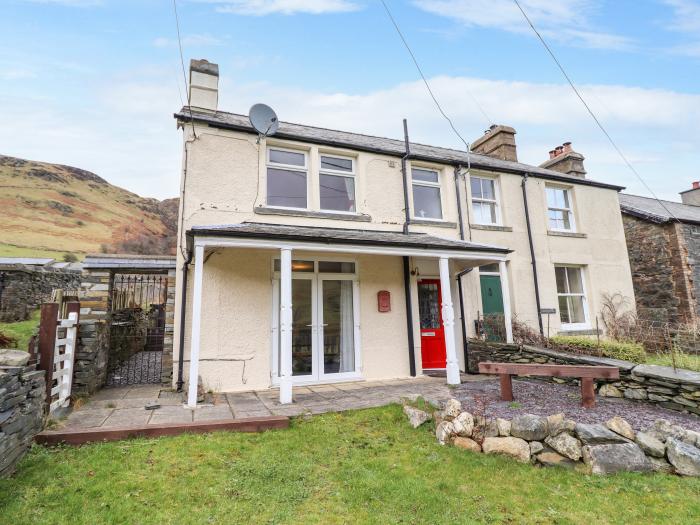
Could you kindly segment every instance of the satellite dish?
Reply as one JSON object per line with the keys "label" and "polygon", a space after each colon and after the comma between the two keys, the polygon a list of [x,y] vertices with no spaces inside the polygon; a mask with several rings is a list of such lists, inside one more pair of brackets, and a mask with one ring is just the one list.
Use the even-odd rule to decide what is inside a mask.
{"label": "satellite dish", "polygon": [[259,103],[252,106],[249,111],[249,119],[252,126],[258,133],[260,137],[265,137],[273,135],[277,132],[279,126],[279,122],[276,114],[272,108],[264,104]]}

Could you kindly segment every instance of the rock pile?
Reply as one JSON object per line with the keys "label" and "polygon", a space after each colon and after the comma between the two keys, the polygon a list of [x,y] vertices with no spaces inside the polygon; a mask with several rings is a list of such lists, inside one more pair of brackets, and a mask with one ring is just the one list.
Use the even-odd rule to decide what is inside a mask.
{"label": "rock pile", "polygon": [[[516,416],[512,420],[490,419],[464,411],[459,400],[449,399],[441,411],[435,413],[437,441],[442,445],[451,444],[456,447],[478,453],[505,455],[524,463],[530,463],[545,467],[562,467],[597,474],[609,474],[617,472],[655,472],[674,473],[686,476],[700,476],[700,433],[671,424],[665,420],[657,420],[651,428],[637,433],[626,420],[617,416],[602,424],[587,424],[577,423],[561,414],[545,417],[529,414]],[[415,429],[431,418],[431,414],[406,406],[404,410]]]}

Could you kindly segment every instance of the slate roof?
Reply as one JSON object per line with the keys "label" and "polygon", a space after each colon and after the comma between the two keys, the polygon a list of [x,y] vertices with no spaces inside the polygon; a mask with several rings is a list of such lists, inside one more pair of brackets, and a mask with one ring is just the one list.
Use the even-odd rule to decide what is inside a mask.
{"label": "slate roof", "polygon": [[509,253],[509,249],[496,246],[438,237],[422,233],[413,233],[405,234],[401,232],[336,228],[279,225],[248,222],[238,224],[203,226],[194,226],[188,231],[188,235],[201,236],[218,236],[275,239],[284,240],[321,242],[329,244],[355,244],[400,247],[408,248]]}
{"label": "slate roof", "polygon": [[0,265],[6,265],[19,264],[31,266],[45,266],[56,261],[52,258],[42,258],[20,257],[0,257]]}
{"label": "slate roof", "polygon": [[663,205],[654,198],[625,194],[619,194],[620,205],[622,212],[634,216],[657,223],[664,223],[672,221],[676,218],[682,222],[693,224],[700,224],[700,206],[689,205],[677,202],[662,200]]}
{"label": "slate roof", "polygon": [[[410,143],[411,159],[431,161],[455,165],[459,164],[466,165],[470,159],[471,167],[518,174],[528,174],[535,177],[578,184],[596,186],[621,191],[623,187],[567,175],[556,171],[516,162],[502,160],[485,155],[474,153],[469,155],[464,151],[415,143]],[[405,154],[404,140],[386,138],[304,125],[280,121],[278,130],[275,137],[372,152],[400,157]],[[216,127],[256,134],[245,115],[219,111],[215,113],[200,111],[194,108],[183,107],[174,117],[184,121],[194,120]]]}
{"label": "slate roof", "polygon": [[176,269],[176,257],[165,255],[142,255],[120,254],[88,254],[84,261],[84,268],[89,269],[104,269],[125,270],[152,271]]}

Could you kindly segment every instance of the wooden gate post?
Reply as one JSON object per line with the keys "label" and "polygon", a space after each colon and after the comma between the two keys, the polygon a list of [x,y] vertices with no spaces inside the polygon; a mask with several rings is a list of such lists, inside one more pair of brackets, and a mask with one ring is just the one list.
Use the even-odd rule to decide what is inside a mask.
{"label": "wooden gate post", "polygon": [[46,401],[50,402],[51,391],[53,381],[54,357],[59,307],[59,303],[45,303],[41,305],[41,313],[39,333],[39,356],[38,369],[46,371]]}

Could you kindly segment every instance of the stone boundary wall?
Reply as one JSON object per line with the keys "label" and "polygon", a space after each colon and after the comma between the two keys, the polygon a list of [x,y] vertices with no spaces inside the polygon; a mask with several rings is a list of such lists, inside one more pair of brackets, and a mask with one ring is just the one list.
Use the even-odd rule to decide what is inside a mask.
{"label": "stone boundary wall", "polygon": [[[685,370],[653,365],[639,365],[631,362],[594,356],[570,354],[535,347],[470,340],[468,351],[468,372],[478,374],[478,363],[486,361],[501,362],[543,364],[601,365],[618,367],[620,371],[620,380],[596,379],[597,394],[604,397],[619,397],[656,404],[668,409],[700,415],[700,373]],[[551,378],[543,377],[539,379],[557,382],[579,382],[575,379]]]}
{"label": "stone boundary wall", "polygon": [[44,422],[46,388],[44,371],[36,370],[36,365],[29,366],[0,366],[0,477],[4,477],[13,473],[16,465],[28,449],[35,435],[42,430]]}
{"label": "stone boundary wall", "polygon": [[50,300],[53,289],[79,290],[81,281],[81,276],[79,271],[47,267],[36,267],[18,264],[0,266],[0,322],[13,322],[26,320],[33,311],[38,308],[40,304]]}

